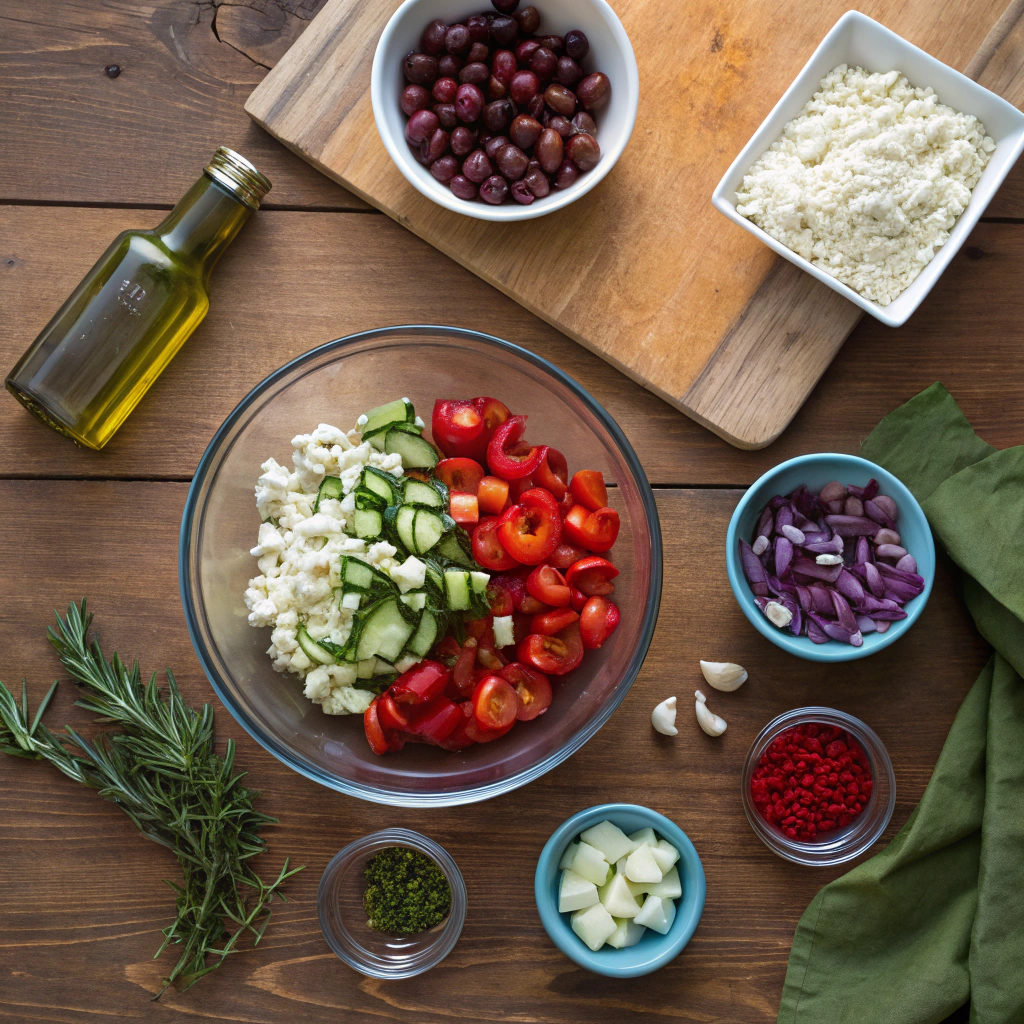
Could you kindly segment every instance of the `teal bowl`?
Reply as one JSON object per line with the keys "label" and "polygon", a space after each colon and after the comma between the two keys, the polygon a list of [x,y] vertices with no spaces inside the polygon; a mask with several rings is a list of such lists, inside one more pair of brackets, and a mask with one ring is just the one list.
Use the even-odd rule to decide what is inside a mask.
{"label": "teal bowl", "polygon": [[[704,909],[706,884],[701,860],[688,836],[667,817],[639,805],[613,803],[594,806],[572,816],[555,831],[542,850],[535,873],[535,897],[542,924],[555,945],[571,960],[590,971],[609,977],[632,978],[652,973],[675,959],[692,937]],[[558,912],[559,862],[566,847],[584,830],[607,819],[629,834],[649,826],[680,851],[678,866],[683,893],[677,904],[675,920],[667,934],[661,935],[648,928],[637,945],[622,949],[603,948],[594,953],[572,930],[569,915]]]}
{"label": "teal bowl", "polygon": [[[801,456],[782,463],[764,474],[746,491],[732,515],[726,538],[726,557],[729,582],[742,611],[756,629],[778,647],[807,660],[832,663],[864,658],[892,644],[909,630],[924,609],[933,587],[936,559],[934,542],[928,521],[920,505],[908,488],[895,476],[880,466],[860,457],[842,454],[822,453]],[[816,644],[805,636],[796,636],[773,625],[758,608],[742,568],[739,547],[739,539],[751,540],[762,510],[773,496],[788,494],[801,484],[816,492],[835,479],[847,485],[863,486],[873,477],[879,481],[880,493],[891,496],[899,506],[898,530],[902,544],[917,560],[918,572],[925,580],[924,591],[905,605],[907,618],[895,622],[885,633],[866,633],[861,648],[833,640],[826,644]]]}

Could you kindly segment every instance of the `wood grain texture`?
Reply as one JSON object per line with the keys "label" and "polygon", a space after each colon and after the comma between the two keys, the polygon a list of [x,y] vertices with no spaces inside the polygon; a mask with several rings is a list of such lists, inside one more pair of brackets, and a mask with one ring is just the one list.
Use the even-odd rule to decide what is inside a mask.
{"label": "wood grain texture", "polygon": [[[739,451],[702,428],[385,217],[344,214],[261,212],[250,222],[214,274],[211,313],[108,447],[101,454],[77,449],[29,416],[5,391],[0,391],[0,476],[31,475],[189,478],[211,436],[236,403],[263,377],[295,355],[340,335],[394,323],[452,323],[494,333],[538,352],[578,379],[614,416],[636,448],[652,482],[660,484],[748,484],[774,463],[796,454],[826,449],[853,452],[880,417],[937,379],[946,382],[982,435],[1001,447],[1024,439],[1024,361],[1020,357],[1024,329],[1014,301],[1024,269],[1024,228],[1014,224],[981,224],[915,317],[897,333],[866,317],[790,428],[768,451]],[[150,226],[161,218],[159,212],[1,207],[0,226],[0,369],[7,371],[117,232],[129,226]]]}
{"label": "wood grain texture", "polygon": [[[669,572],[653,647],[633,690],[607,726],[573,758],[529,787],[485,804],[433,812],[380,808],[330,792],[287,770],[246,736],[218,704],[218,734],[239,742],[238,763],[263,793],[262,808],[280,817],[263,870],[269,872],[289,854],[309,867],[289,888],[296,901],[279,911],[261,948],[238,955],[192,992],[149,1003],[167,961],[151,961],[172,897],[161,881],[177,871],[169,856],[139,836],[118,810],[44,766],[0,757],[0,1019],[7,1021],[198,1020],[440,1024],[454,1020],[616,1024],[632,1019],[759,1024],[774,1022],[793,926],[818,887],[842,869],[813,871],[782,862],[757,842],[743,815],[735,781],[749,742],[770,716],[802,704],[823,702],[862,717],[878,731],[894,759],[899,800],[889,836],[903,823],[923,790],[958,704],[988,656],[958,601],[945,563],[922,621],[904,639],[867,661],[831,667],[794,661],[761,637],[743,620],[725,580],[721,538],[740,492],[724,490],[658,492],[668,567],[689,566],[687,573]],[[172,666],[186,698],[195,703],[213,698],[188,642],[176,586],[176,532],[187,487],[176,483],[2,481],[0,503],[19,512],[0,521],[0,550],[7,552],[5,600],[0,630],[4,682],[28,676],[34,701],[60,670],[44,637],[53,609],[88,594],[106,649],[142,656],[144,671]],[[693,941],[675,963],[650,978],[614,983],[573,967],[546,938],[533,907],[532,874],[542,843],[567,815],[590,804],[615,799],[640,802],[670,815],[693,839],[707,870],[708,904]],[[327,861],[342,845],[387,823],[423,830],[448,848],[466,874],[470,914],[461,941],[441,966],[418,979],[385,984],[362,978],[333,957],[319,934],[315,906],[316,885]],[[685,698],[700,682],[698,658],[737,659],[752,671],[746,687],[711,699],[730,727],[719,741],[698,731]],[[652,705],[674,691],[681,697],[680,737],[657,738],[648,724]],[[64,682],[47,721],[87,723]],[[615,772],[627,750],[630,770]]]}
{"label": "wood grain texture", "polygon": [[[396,2],[364,4],[354,0],[330,0],[312,26],[249,98],[245,109],[255,120],[301,156],[734,445],[757,449],[772,442],[790,422],[860,315],[826,286],[776,266],[777,258],[751,235],[723,222],[708,200],[718,179],[846,5],[840,2],[697,4],[677,6],[668,19],[662,6],[641,0],[624,0],[616,6],[637,55],[642,85],[636,129],[624,155],[601,186],[557,214],[518,224],[493,224],[455,215],[416,192],[398,172],[376,134],[368,91],[373,46]],[[1004,0],[983,0],[953,33],[948,28],[958,9],[924,2],[862,4],[863,10],[954,66],[965,67],[1005,8]]]}

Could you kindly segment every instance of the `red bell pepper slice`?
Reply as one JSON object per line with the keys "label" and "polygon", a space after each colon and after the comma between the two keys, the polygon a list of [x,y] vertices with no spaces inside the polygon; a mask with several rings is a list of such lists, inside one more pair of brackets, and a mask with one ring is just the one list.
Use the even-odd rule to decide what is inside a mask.
{"label": "red bell pepper slice", "polygon": [[401,675],[387,690],[388,695],[399,704],[424,704],[431,701],[442,693],[450,678],[450,671],[447,666],[433,660],[423,660]]}
{"label": "red bell pepper slice", "polygon": [[520,444],[525,428],[526,416],[513,416],[498,426],[487,446],[487,462],[493,474],[506,481],[511,481],[530,476],[539,468],[545,458],[548,449],[544,446],[531,446]]}

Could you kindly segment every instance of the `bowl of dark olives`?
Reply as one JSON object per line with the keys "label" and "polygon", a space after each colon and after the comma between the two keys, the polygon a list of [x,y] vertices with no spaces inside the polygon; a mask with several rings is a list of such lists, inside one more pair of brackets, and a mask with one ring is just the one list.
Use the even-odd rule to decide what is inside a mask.
{"label": "bowl of dark olives", "polygon": [[371,78],[371,99],[378,132],[392,160],[412,186],[439,205],[468,216],[491,221],[527,220],[558,210],[590,191],[605,177],[624,150],[636,121],[640,83],[634,53],[622,24],[606,0],[537,0],[536,6],[520,0],[405,0],[384,28],[375,53]]}

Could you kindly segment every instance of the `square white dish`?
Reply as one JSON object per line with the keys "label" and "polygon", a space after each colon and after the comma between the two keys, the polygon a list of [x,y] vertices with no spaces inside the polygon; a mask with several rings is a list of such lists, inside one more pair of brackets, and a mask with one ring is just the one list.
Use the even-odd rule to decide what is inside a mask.
{"label": "square white dish", "polygon": [[[714,191],[712,201],[715,208],[777,252],[889,326],[900,327],[921,304],[975,226],[1024,148],[1024,112],[858,11],[850,11],[843,15],[822,41],[805,66],[728,169]],[[898,69],[914,87],[932,87],[941,103],[979,118],[996,146],[966,209],[953,227],[949,238],[917,277],[890,305],[881,306],[823,271],[738,213],[735,204],[736,192],[748,170],[781,135],[786,124],[799,114],[829,72],[843,63],[881,73]]]}

